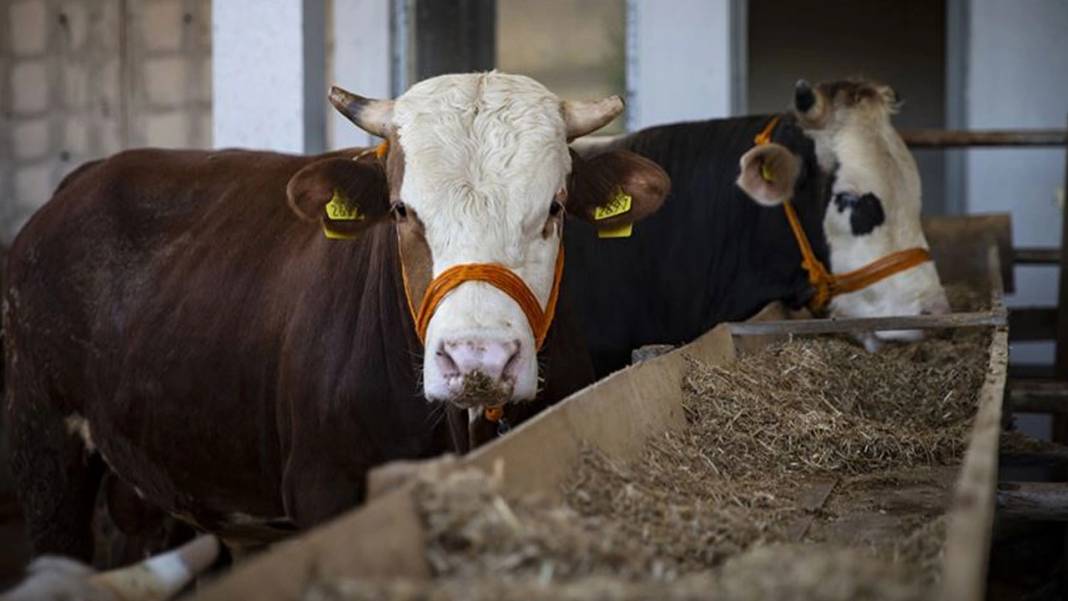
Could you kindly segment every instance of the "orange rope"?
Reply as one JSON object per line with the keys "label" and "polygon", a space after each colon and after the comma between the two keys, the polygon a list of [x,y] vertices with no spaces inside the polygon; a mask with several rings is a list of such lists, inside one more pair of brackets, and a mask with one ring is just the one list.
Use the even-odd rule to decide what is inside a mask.
{"label": "orange rope", "polygon": [[387,156],[389,149],[389,141],[385,140],[375,147],[374,152],[376,158],[381,159],[385,158]]}
{"label": "orange rope", "polygon": [[515,300],[525,314],[534,334],[537,350],[541,349],[554,316],[564,263],[564,253],[562,244],[558,250],[552,287],[548,301],[544,311],[537,298],[522,279],[512,271],[498,264],[464,264],[451,267],[432,280],[425,293],[415,318],[416,330],[421,341],[425,342],[427,330],[434,313],[444,298],[458,286],[469,281],[479,281],[491,284]]}
{"label": "orange rope", "polygon": [[[881,280],[930,260],[930,253],[925,249],[917,247],[895,252],[874,261],[856,270],[841,274],[831,274],[816,256],[803,229],[791,200],[786,200],[783,204],[784,211],[802,256],[802,267],[807,272],[810,285],[814,287],[815,293],[809,304],[809,308],[815,312],[821,311],[831,299],[836,296],[861,290]],[[772,132],[779,121],[781,116],[775,115],[754,139],[756,146],[770,143]]]}
{"label": "orange rope", "polygon": [[769,143],[774,129],[780,120],[780,115],[774,115],[769,121],[763,130],[754,137],[754,145],[763,145]]}

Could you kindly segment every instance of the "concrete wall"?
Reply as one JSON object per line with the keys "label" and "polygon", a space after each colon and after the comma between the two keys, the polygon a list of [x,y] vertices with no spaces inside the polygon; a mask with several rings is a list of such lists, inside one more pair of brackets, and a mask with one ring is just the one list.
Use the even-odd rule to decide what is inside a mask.
{"label": "concrete wall", "polygon": [[[1068,128],[1068,4],[1062,0],[1031,0],[1009,3],[998,0],[970,0],[965,8],[965,102],[963,118],[966,128]],[[964,188],[969,212],[1011,211],[1016,246],[1059,246],[1066,164],[1065,149],[998,149],[966,151],[964,164]],[[1010,305],[1056,305],[1058,268],[1041,266],[1016,268],[1017,293],[1008,300]],[[1052,343],[1013,344],[1012,361],[1038,363],[1052,362]]]}
{"label": "concrete wall", "polygon": [[669,3],[662,0],[628,0],[627,45],[627,78],[628,100],[627,129],[634,130],[662,123],[729,116],[737,109],[737,84],[734,66],[737,61],[737,28],[733,26],[745,3],[731,0],[676,0]]}
{"label": "concrete wall", "polygon": [[[784,0],[750,0],[748,40],[748,109],[750,113],[779,112],[791,102],[794,82],[801,77],[814,82],[861,76],[891,84],[904,100],[903,111],[893,120],[898,127],[945,127],[945,8],[943,0],[829,0],[801,5]],[[924,210],[929,213],[945,213],[943,151],[916,151],[923,187]]]}
{"label": "concrete wall", "polygon": [[[335,84],[360,95],[372,98],[393,98],[392,49],[392,0],[334,0],[327,3],[326,84]],[[327,147],[332,149],[372,145],[378,140],[358,128],[330,106],[327,111]]]}
{"label": "concrete wall", "polygon": [[29,215],[47,199],[62,177],[83,162],[134,146],[190,147],[210,145],[210,0],[8,0],[0,5],[0,243],[9,243]]}
{"label": "concrete wall", "polygon": [[324,4],[323,0],[225,0],[215,2],[212,8],[214,55],[212,68],[213,78],[214,142],[217,147],[249,147],[295,153],[318,152],[324,149],[326,92],[325,77],[325,27]]}

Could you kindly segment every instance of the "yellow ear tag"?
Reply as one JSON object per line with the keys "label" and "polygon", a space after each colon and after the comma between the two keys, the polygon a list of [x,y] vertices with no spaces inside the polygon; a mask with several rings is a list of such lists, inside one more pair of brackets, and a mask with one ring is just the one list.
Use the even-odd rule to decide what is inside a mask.
{"label": "yellow ear tag", "polygon": [[767,163],[762,163],[760,169],[761,178],[768,182],[772,182],[774,178],[772,172]]}
{"label": "yellow ear tag", "polygon": [[354,204],[350,207],[342,195],[336,188],[331,199],[324,208],[326,217],[323,221],[323,227],[325,238],[337,240],[346,240],[353,239],[357,236],[335,230],[329,228],[329,222],[334,221],[361,221],[366,217],[359,213],[358,205]]}
{"label": "yellow ear tag", "polygon": [[[632,196],[619,189],[611,201],[605,205],[596,207],[594,211],[594,219],[598,221],[624,214],[630,211],[632,207]],[[633,227],[633,223],[626,223],[616,227],[599,229],[598,234],[598,238],[623,238],[632,236]]]}
{"label": "yellow ear tag", "polygon": [[596,207],[594,211],[594,219],[599,221],[626,213],[631,210],[632,202],[632,196],[619,189],[611,201],[605,205]]}
{"label": "yellow ear tag", "polygon": [[602,239],[613,238],[624,238],[632,236],[633,227],[633,223],[627,223],[616,228],[602,229],[598,230],[598,237]]}

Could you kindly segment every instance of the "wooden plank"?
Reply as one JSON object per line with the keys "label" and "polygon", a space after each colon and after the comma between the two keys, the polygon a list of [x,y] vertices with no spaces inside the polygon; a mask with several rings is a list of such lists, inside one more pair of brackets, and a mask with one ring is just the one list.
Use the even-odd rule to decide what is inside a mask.
{"label": "wooden plank", "polygon": [[337,578],[344,577],[380,580],[397,578],[416,579],[429,579],[430,571],[423,554],[425,544],[422,526],[412,495],[412,482],[328,523],[307,533],[276,545],[270,550],[239,564],[221,578],[207,584],[191,598],[201,601],[229,601],[235,599],[256,599],[262,601],[285,601],[301,598],[309,578]]}
{"label": "wooden plank", "polygon": [[[998,470],[998,449],[1000,437],[1002,405],[1007,374],[1008,354],[1008,335],[1006,326],[999,326],[991,338],[987,376],[979,395],[979,406],[955,490],[951,509],[947,518],[947,529],[944,547],[942,594],[938,598],[953,601],[980,601],[984,596],[995,504],[995,486]],[[991,272],[992,308],[1004,310],[997,251],[992,248],[989,253]]]}
{"label": "wooden plank", "polygon": [[1054,379],[1053,364],[1023,363],[1014,363],[1009,365],[1009,373],[1010,377],[1025,379],[1037,378]]}
{"label": "wooden plank", "polygon": [[723,325],[677,350],[626,368],[578,392],[524,424],[511,433],[477,450],[462,460],[463,466],[476,466],[492,474],[499,461],[503,469],[501,490],[516,495],[532,492],[555,495],[577,461],[584,444],[592,445],[616,459],[627,460],[641,452],[647,440],[669,429],[683,428],[685,422],[681,385],[687,356],[715,364],[729,363],[737,355],[729,332]]}
{"label": "wooden plank", "polygon": [[1054,339],[1057,321],[1057,309],[1053,307],[1014,307],[1009,310],[1009,323],[1010,341],[1041,341]]}
{"label": "wooden plank", "polygon": [[1013,262],[1018,265],[1056,265],[1060,263],[1061,249],[1052,247],[1020,247],[1013,250]]}
{"label": "wooden plank", "polygon": [[1026,379],[1010,378],[1007,385],[1006,396],[1013,411],[1036,413],[1068,414],[1068,381],[1064,381],[1049,379]]}
{"label": "wooden plank", "polygon": [[1003,482],[998,484],[997,497],[997,510],[999,518],[1036,520],[1041,521],[1068,521],[1068,483],[1056,482]]}
{"label": "wooden plank", "polygon": [[[463,465],[478,467],[491,474],[499,461],[503,468],[501,489],[510,494],[540,492],[551,496],[560,492],[560,487],[579,458],[583,444],[591,444],[611,456],[625,460],[640,452],[648,438],[669,429],[681,428],[685,421],[682,405],[681,383],[685,366],[680,351],[675,351],[619,371],[568,398],[517,428],[514,432],[478,449],[464,458]],[[723,333],[723,337],[729,342],[729,336]]]}
{"label": "wooden plank", "polygon": [[817,512],[822,509],[831,495],[838,483],[838,478],[827,480],[820,480],[810,483],[800,494],[798,500],[799,507],[808,513],[801,517],[787,528],[787,538],[795,542],[801,542],[818,516]]}
{"label": "wooden plank", "polygon": [[1030,146],[1034,147],[1061,146],[1068,145],[1068,130],[1056,129],[992,130],[953,130],[931,129],[911,129],[899,131],[901,137],[909,147],[916,148],[990,147]]}
{"label": "wooden plank", "polygon": [[[1054,374],[1057,379],[1068,380],[1068,208],[1061,210],[1062,220],[1062,228],[1060,258],[1058,305],[1054,367]],[[1068,442],[1068,419],[1055,416],[1053,426],[1053,440],[1062,444]],[[1066,191],[1068,189],[1068,152],[1066,152],[1064,178]]]}
{"label": "wooden plank", "polygon": [[1003,326],[1007,325],[1007,319],[1003,308],[996,311],[965,313],[956,313],[944,315],[898,316],[893,317],[805,319],[761,322],[738,322],[728,324],[732,335],[740,336],[793,335],[840,333],[853,333],[898,330],[911,330]]}
{"label": "wooden plank", "polygon": [[981,215],[959,216],[928,216],[923,218],[923,228],[942,283],[965,282],[988,282],[987,247],[994,243],[998,248],[1004,292],[1014,291],[1013,252],[1011,217],[1007,212]]}

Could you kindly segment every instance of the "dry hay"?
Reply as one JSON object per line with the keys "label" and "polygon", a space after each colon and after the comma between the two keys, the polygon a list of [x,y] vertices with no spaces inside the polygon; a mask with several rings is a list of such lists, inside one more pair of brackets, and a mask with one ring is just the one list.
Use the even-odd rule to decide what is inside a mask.
{"label": "dry hay", "polygon": [[727,559],[720,568],[681,575],[665,569],[666,563],[649,546],[633,543],[616,546],[621,540],[607,539],[595,523],[585,520],[565,506],[532,497],[508,501],[498,493],[496,482],[478,470],[452,472],[443,480],[419,483],[417,495],[427,528],[427,554],[436,578],[430,582],[337,580],[315,581],[304,594],[305,601],[416,600],[616,600],[647,599],[753,601],[796,598],[838,601],[871,599],[901,601],[928,599],[926,588],[899,565],[878,556],[825,545],[774,544],[758,546]]}
{"label": "dry hay", "polygon": [[918,599],[928,597],[940,571],[944,520],[919,517],[900,537],[869,548],[805,543],[806,523],[820,516],[819,507],[803,507],[803,485],[820,478],[852,483],[910,467],[951,465],[960,460],[986,368],[987,332],[957,330],[914,345],[893,345],[874,355],[841,338],[798,339],[762,350],[726,367],[693,362],[684,384],[688,428],[650,440],[642,456],[630,462],[614,461],[593,449],[585,449],[564,490],[564,503],[531,496],[511,500],[498,492],[494,479],[474,471],[456,471],[443,480],[420,482],[415,493],[427,532],[426,556],[435,579],[427,583],[318,582],[306,598],[326,601],[340,599],[706,599]]}
{"label": "dry hay", "polygon": [[776,545],[759,548],[730,560],[716,573],[695,574],[672,582],[637,582],[603,576],[592,576],[556,583],[523,576],[503,578],[489,574],[468,578],[453,578],[432,582],[399,581],[384,583],[350,580],[322,582],[312,586],[303,598],[307,601],[453,601],[630,601],[649,600],[678,601],[779,601],[785,599],[804,599],[808,601],[916,601],[931,599],[930,595],[892,565],[858,555],[850,550],[804,545]]}
{"label": "dry hay", "polygon": [[910,465],[946,464],[960,457],[975,407],[975,396],[985,376],[988,336],[980,332],[957,332],[946,338],[935,338],[916,345],[891,346],[873,355],[838,337],[800,339],[756,353],[727,366],[695,364],[686,381],[689,394],[687,406],[694,448],[700,450],[717,472],[739,479],[777,473],[819,473],[856,474]]}

